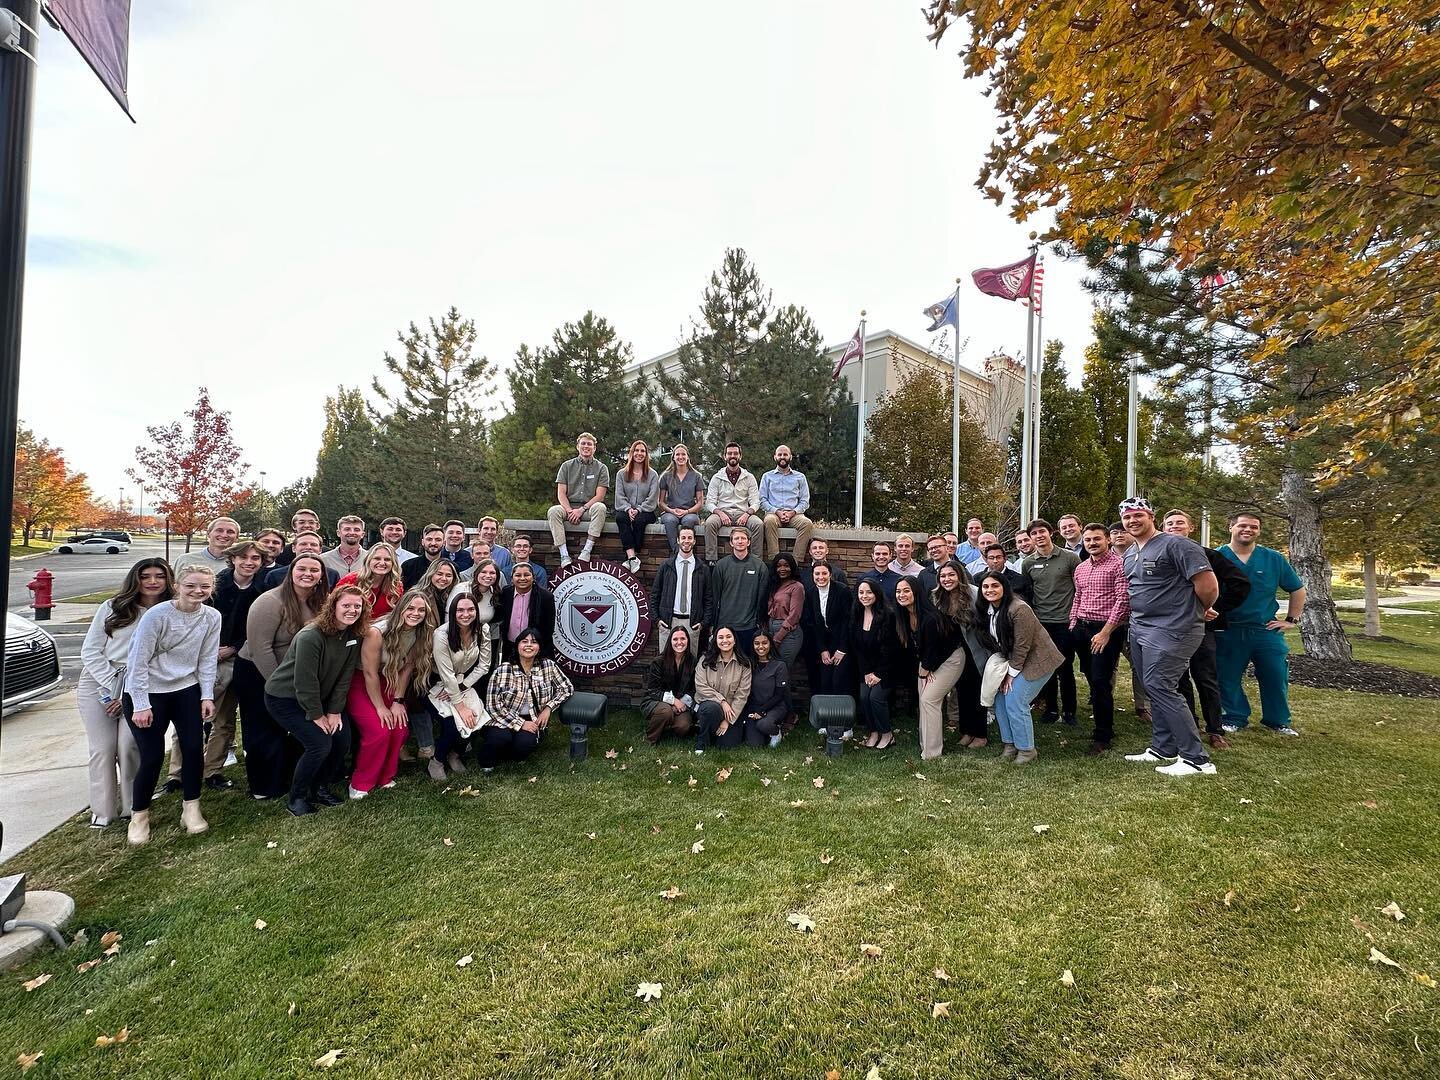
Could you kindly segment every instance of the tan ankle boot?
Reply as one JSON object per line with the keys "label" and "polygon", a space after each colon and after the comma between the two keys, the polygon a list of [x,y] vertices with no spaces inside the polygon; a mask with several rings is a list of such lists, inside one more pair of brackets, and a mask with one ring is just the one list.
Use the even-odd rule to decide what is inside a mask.
{"label": "tan ankle boot", "polygon": [[1004,743],[1001,758],[1005,761],[1013,761],[1019,751],[1013,744]]}
{"label": "tan ankle boot", "polygon": [[1017,766],[1022,766],[1027,765],[1038,758],[1038,750],[1032,749],[1019,751],[1016,755],[1013,764]]}
{"label": "tan ankle boot", "polygon": [[129,844],[137,846],[147,843],[150,838],[150,810],[133,810],[127,833],[127,837]]}
{"label": "tan ankle boot", "polygon": [[208,823],[201,813],[200,808],[200,800],[184,800],[181,821],[187,832],[191,834],[198,834],[207,831],[209,827]]}

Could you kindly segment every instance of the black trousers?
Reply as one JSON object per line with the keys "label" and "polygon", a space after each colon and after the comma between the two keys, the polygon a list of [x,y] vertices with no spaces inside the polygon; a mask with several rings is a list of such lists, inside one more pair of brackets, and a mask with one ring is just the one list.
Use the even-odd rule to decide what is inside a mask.
{"label": "black trousers", "polygon": [[175,726],[182,759],[181,777],[185,799],[193,801],[200,797],[203,774],[203,733],[200,713],[201,701],[199,684],[176,691],[149,694],[153,722],[144,729],[133,724],[134,705],[128,692],[122,696],[122,709],[139,751],[140,761],[135,775],[132,805],[135,811],[148,811],[163,764],[169,726]]}
{"label": "black trousers", "polygon": [[966,661],[965,666],[952,691],[956,696],[958,712],[958,729],[960,734],[981,739],[988,739],[988,731],[986,709],[979,704],[982,685],[982,672],[969,653],[968,646],[961,646],[965,649]]}
{"label": "black trousers", "polygon": [[1067,622],[1058,623],[1041,622],[1063,657],[1062,664],[1047,682],[1037,697],[1045,702],[1046,711],[1051,713],[1059,711],[1068,717],[1075,715],[1077,695],[1074,665],[1075,648]]}
{"label": "black trousers", "polygon": [[1091,641],[1105,625],[1104,621],[1078,620],[1072,634],[1072,648],[1079,661],[1079,667],[1088,684],[1094,724],[1093,742],[1109,745],[1114,736],[1114,680],[1119,657],[1123,654],[1127,636],[1127,626],[1115,627],[1105,648],[1098,654],[1091,652]]}
{"label": "black trousers", "polygon": [[481,767],[492,768],[504,761],[524,761],[537,750],[540,734],[519,730],[514,730],[494,724],[488,724],[480,731],[481,741],[478,754]]}
{"label": "black trousers", "polygon": [[623,551],[633,550],[637,557],[642,554],[646,537],[646,528],[657,520],[654,511],[637,511],[635,518],[631,520],[627,511],[616,511],[614,517]]}
{"label": "black trousers", "polygon": [[758,720],[746,713],[743,732],[745,744],[751,747],[766,746],[770,737],[780,733],[782,724],[787,719],[788,711],[781,705],[766,711]]}
{"label": "black trousers", "polygon": [[233,683],[243,723],[241,733],[245,754],[244,762],[248,787],[251,794],[267,798],[276,798],[287,794],[299,754],[299,746],[271,716],[265,702],[264,679],[252,661],[236,656],[234,663]]}
{"label": "black trousers", "polygon": [[724,722],[724,712],[719,702],[705,701],[698,704],[696,710],[697,724],[695,748],[701,750],[710,748],[712,741],[722,748],[732,748],[740,745],[744,736],[745,723],[742,717],[737,717],[736,721],[731,723],[723,735],[716,734],[719,725]]}
{"label": "black trousers", "polygon": [[303,748],[295,767],[289,792],[291,799],[309,799],[318,788],[329,785],[344,774],[352,740],[352,723],[342,714],[342,726],[332,735],[325,732],[313,721],[308,718],[297,700],[290,698],[278,698],[267,694],[265,701],[270,714]]}
{"label": "black trousers", "polygon": [[883,734],[893,731],[890,706],[890,689],[882,682],[873,686],[867,685],[862,676],[859,692],[859,712],[865,724],[872,732]]}
{"label": "black trousers", "polygon": [[[1181,678],[1179,689],[1192,713],[1203,717],[1204,729],[1207,734],[1219,734],[1223,732],[1221,716],[1222,715],[1216,661],[1216,634],[1207,628],[1200,646],[1192,658],[1188,670]],[[1197,690],[1200,708],[1197,714],[1196,703]]]}

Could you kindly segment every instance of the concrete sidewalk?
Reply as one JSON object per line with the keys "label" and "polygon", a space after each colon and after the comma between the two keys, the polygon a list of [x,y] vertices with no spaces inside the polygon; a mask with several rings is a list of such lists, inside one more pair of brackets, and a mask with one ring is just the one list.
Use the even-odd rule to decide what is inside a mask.
{"label": "concrete sidewalk", "polygon": [[71,690],[38,704],[20,708],[4,717],[0,745],[0,818],[4,823],[4,838],[0,853],[0,862],[4,862],[88,806],[88,751],[84,728],[79,717],[75,692]]}
{"label": "concrete sidewalk", "polygon": [[[1392,615],[1397,614],[1406,615],[1427,614],[1423,611],[1405,610],[1408,605],[1440,600],[1440,587],[1428,586],[1404,586],[1402,596],[1377,598],[1377,604],[1384,614]],[[1336,608],[1340,610],[1365,610],[1365,600],[1361,599],[1335,601]]]}

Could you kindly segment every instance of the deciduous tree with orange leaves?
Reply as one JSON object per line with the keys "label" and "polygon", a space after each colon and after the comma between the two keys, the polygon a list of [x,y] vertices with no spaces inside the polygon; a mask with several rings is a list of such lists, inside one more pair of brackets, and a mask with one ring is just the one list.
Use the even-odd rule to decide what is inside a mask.
{"label": "deciduous tree with orange leaves", "polygon": [[12,529],[20,528],[23,544],[28,545],[32,535],[38,528],[68,524],[86,504],[90,491],[85,475],[68,470],[63,452],[22,426],[17,433],[12,519]]}

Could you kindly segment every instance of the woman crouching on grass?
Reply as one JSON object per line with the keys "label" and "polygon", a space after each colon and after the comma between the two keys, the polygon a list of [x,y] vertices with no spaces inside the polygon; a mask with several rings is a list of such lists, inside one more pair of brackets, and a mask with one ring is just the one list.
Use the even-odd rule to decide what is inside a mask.
{"label": "woman crouching on grass", "polygon": [[1015,595],[1004,576],[988,570],[979,582],[980,600],[972,615],[972,625],[981,645],[1004,657],[1008,667],[995,698],[995,712],[1003,743],[1002,758],[1022,767],[1037,758],[1030,704],[1064,659],[1030,607]]}
{"label": "woman crouching on grass", "polygon": [[490,671],[495,650],[491,626],[480,622],[475,599],[467,592],[452,597],[445,623],[434,630],[432,654],[435,685],[429,690],[427,712],[441,720],[444,740],[448,750],[443,766],[437,756],[430,762],[429,771],[433,779],[442,780],[446,778],[445,764],[456,774],[467,771],[462,759],[471,739],[490,719],[478,689]]}
{"label": "woman crouching on grass", "polygon": [[283,661],[265,683],[265,701],[269,713],[304,749],[294,769],[287,807],[292,815],[301,816],[316,813],[316,805],[334,806],[344,802],[327,787],[340,774],[349,751],[352,732],[342,712],[356,670],[368,624],[364,593],[354,585],[335,588],[327,597],[318,615],[296,634]]}
{"label": "woman crouching on grass", "polygon": [[682,737],[690,733],[694,722],[695,664],[690,653],[690,632],[685,626],[676,626],[670,630],[667,648],[649,664],[644,685],[642,711],[646,722],[645,739],[654,746],[668,731]]}
{"label": "woman crouching on grass", "polygon": [[145,844],[150,838],[149,808],[164,757],[167,728],[175,726],[182,756],[183,826],[193,835],[209,829],[199,807],[203,770],[203,722],[213,716],[221,621],[220,611],[205,605],[214,590],[215,574],[209,566],[192,565],[180,571],[173,599],[159,602],[145,610],[131,640],[127,656],[124,712],[141,758],[135,775],[128,839],[131,844]]}
{"label": "woman crouching on grass", "polygon": [[553,660],[539,658],[541,639],[535,628],[525,628],[514,640],[515,660],[501,663],[491,676],[487,693],[487,704],[492,720],[481,729],[480,762],[486,772],[492,771],[499,762],[508,760],[523,761],[534,752],[555,711],[574,691],[570,680]]}
{"label": "woman crouching on grass", "polygon": [[[406,594],[397,608],[388,615],[383,631],[373,624],[367,628],[361,649],[361,664],[352,677],[346,708],[360,742],[348,793],[351,799],[362,799],[377,787],[394,787],[400,752],[409,730],[409,712],[405,699],[411,687],[423,688],[428,682],[433,660],[433,635],[438,619],[427,593],[417,588]],[[433,759],[434,745],[428,714],[422,714],[428,731],[420,735],[422,757],[427,755],[425,736],[429,739],[428,756]]]}
{"label": "woman crouching on grass", "polygon": [[749,697],[752,681],[751,659],[736,649],[736,636],[732,627],[723,626],[716,629],[708,650],[696,670],[697,727],[695,753],[704,753],[713,739],[721,748],[733,748],[741,744],[745,725],[744,708]]}

